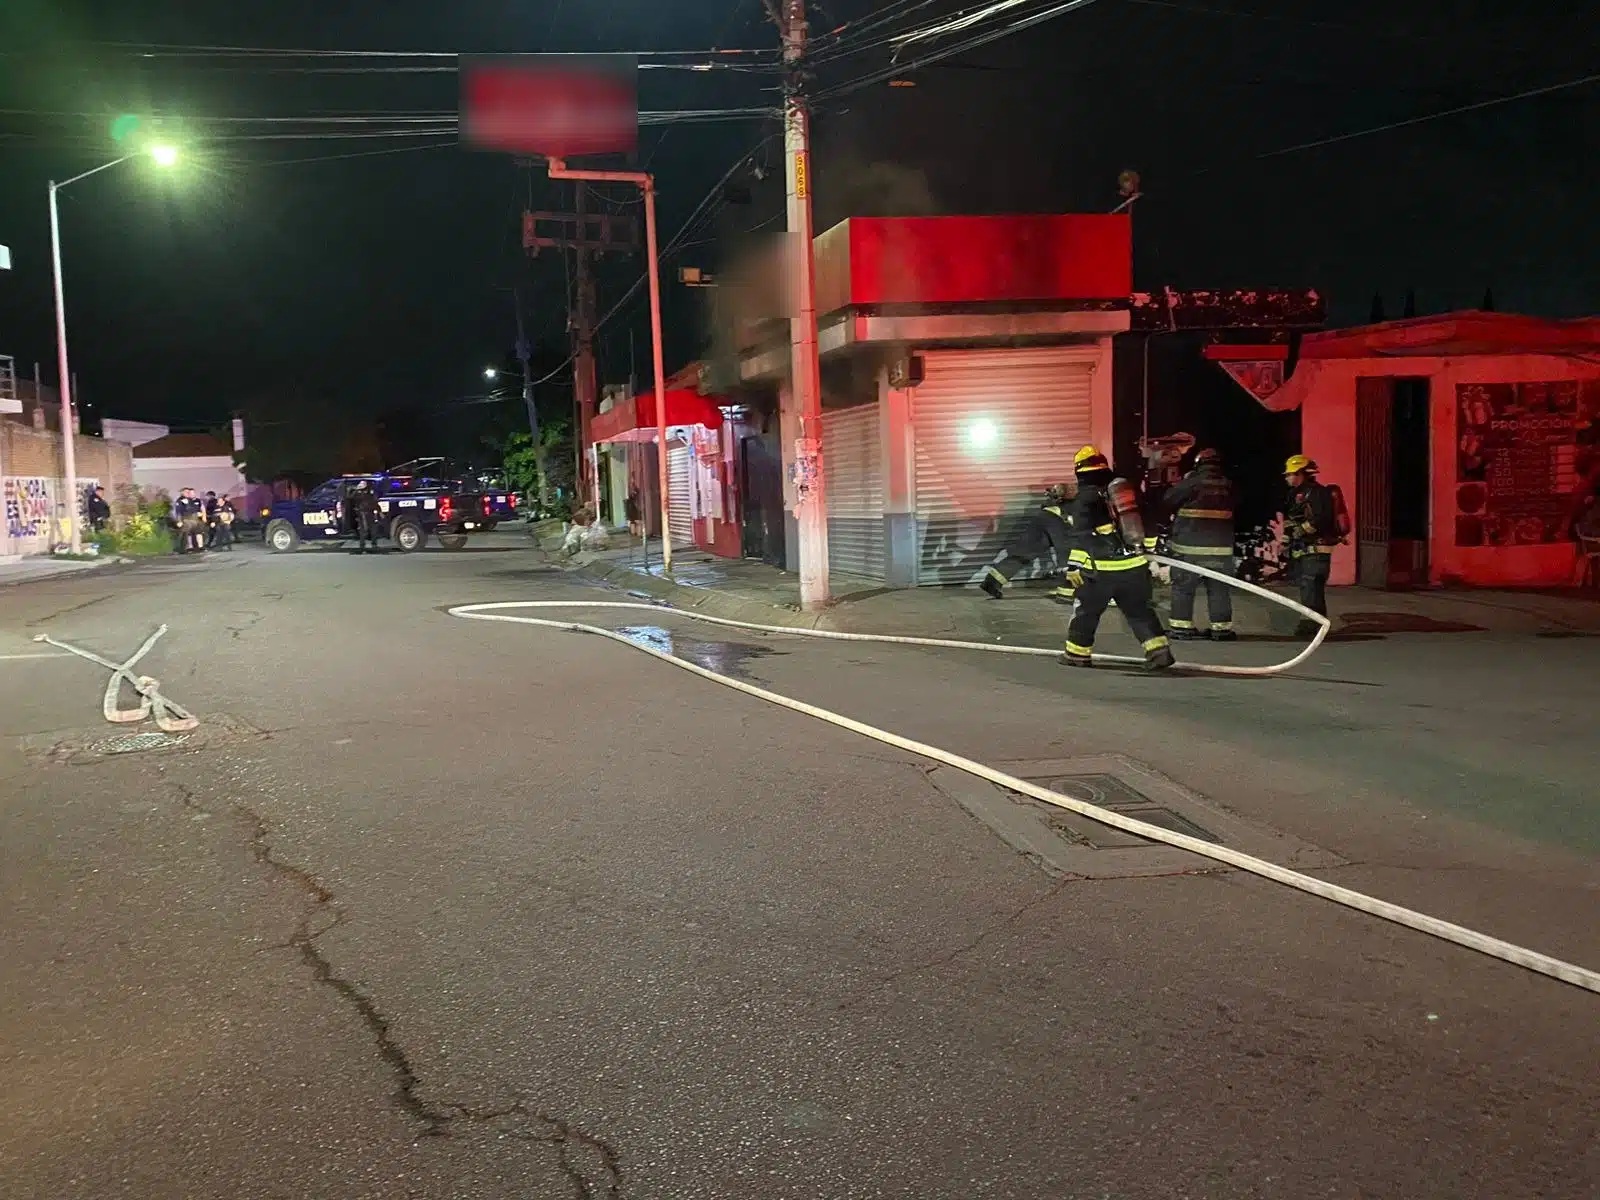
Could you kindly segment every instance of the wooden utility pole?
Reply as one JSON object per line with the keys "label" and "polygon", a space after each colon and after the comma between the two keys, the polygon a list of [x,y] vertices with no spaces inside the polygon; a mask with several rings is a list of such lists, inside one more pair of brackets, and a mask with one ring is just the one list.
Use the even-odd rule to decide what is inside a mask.
{"label": "wooden utility pole", "polygon": [[590,426],[595,412],[598,393],[593,346],[596,318],[596,292],[593,274],[594,260],[607,253],[633,253],[639,244],[637,223],[632,217],[586,211],[585,179],[577,179],[574,213],[524,212],[524,249],[533,257],[542,249],[574,250],[576,258],[576,294],[569,320],[574,367],[574,389],[576,478],[579,497],[597,502],[597,483],[589,457]]}

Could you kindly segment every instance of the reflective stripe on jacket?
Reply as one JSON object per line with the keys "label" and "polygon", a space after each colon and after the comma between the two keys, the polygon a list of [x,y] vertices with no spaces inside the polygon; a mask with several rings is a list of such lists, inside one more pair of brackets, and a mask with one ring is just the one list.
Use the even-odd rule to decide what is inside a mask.
{"label": "reflective stripe on jacket", "polygon": [[1180,555],[1192,557],[1230,557],[1234,554],[1236,493],[1234,486],[1220,468],[1207,464],[1197,468],[1167,492],[1164,501],[1167,508],[1177,510],[1171,536],[1172,549]]}
{"label": "reflective stripe on jacket", "polygon": [[1148,564],[1145,555],[1139,550],[1126,547],[1116,527],[1104,487],[1083,483],[1067,510],[1068,523],[1071,528],[1073,547],[1069,557],[1069,566],[1074,568],[1112,571],[1133,569]]}

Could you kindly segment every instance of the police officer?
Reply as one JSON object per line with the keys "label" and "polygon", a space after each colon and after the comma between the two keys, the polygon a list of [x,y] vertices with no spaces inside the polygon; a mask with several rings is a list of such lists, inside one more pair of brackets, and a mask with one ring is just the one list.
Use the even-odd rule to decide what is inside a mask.
{"label": "police officer", "polygon": [[[1326,587],[1333,551],[1348,535],[1348,517],[1340,490],[1319,480],[1317,463],[1303,455],[1295,455],[1287,459],[1284,470],[1289,492],[1284,509],[1284,542],[1298,585],[1300,604],[1321,615],[1327,616]],[[1309,621],[1301,621],[1297,629],[1298,636],[1314,636],[1317,626]]]}
{"label": "police officer", "polygon": [[[1114,479],[1107,459],[1093,446],[1086,446],[1074,457],[1078,491],[1066,514],[1072,535],[1067,576],[1077,591],[1062,662],[1072,666],[1090,667],[1094,638],[1105,609],[1114,601],[1142,646],[1148,669],[1163,670],[1175,662],[1167,638],[1152,607],[1153,586],[1140,529],[1135,528],[1137,512],[1131,486]],[[1119,529],[1119,515],[1125,520]]]}
{"label": "police officer", "polygon": [[[1213,448],[1199,451],[1192,470],[1165,494],[1164,505],[1175,513],[1170,545],[1176,558],[1231,576],[1234,572],[1235,488],[1223,470],[1221,455]],[[1227,584],[1179,569],[1173,571],[1170,634],[1175,640],[1189,640],[1205,636],[1194,624],[1195,597],[1202,581],[1205,586],[1211,639],[1227,642],[1236,639],[1232,621],[1232,589]]]}
{"label": "police officer", "polygon": [[377,553],[377,526],[379,521],[380,507],[370,481],[362,480],[351,495],[349,503],[358,539],[358,553],[366,553],[369,543],[373,552]]}
{"label": "police officer", "polygon": [[199,552],[204,550],[203,502],[195,495],[193,488],[184,487],[171,507],[171,517],[177,528],[179,536],[178,553]]}
{"label": "police officer", "polygon": [[[998,561],[988,566],[978,587],[994,599],[1002,599],[1006,585],[1022,570],[1030,564],[1047,556],[1053,548],[1058,564],[1065,565],[1071,548],[1070,536],[1064,515],[1070,489],[1065,484],[1056,484],[1048,489],[1043,503],[1030,518],[1016,542],[1006,548]],[[1058,587],[1050,594],[1057,599],[1071,599],[1071,588]]]}

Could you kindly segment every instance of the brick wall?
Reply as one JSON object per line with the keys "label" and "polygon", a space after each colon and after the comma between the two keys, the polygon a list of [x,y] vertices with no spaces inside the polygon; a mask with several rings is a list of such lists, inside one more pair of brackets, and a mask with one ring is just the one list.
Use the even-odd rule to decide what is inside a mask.
{"label": "brick wall", "polygon": [[[52,538],[40,515],[51,515],[58,520],[65,512],[61,437],[53,430],[42,431],[13,418],[0,420],[0,482],[4,483],[5,512],[0,519],[0,553],[26,553],[47,552]],[[130,446],[80,434],[75,439],[76,473],[80,481],[94,480],[104,487],[116,520],[130,516],[136,496],[132,484],[132,456]]]}

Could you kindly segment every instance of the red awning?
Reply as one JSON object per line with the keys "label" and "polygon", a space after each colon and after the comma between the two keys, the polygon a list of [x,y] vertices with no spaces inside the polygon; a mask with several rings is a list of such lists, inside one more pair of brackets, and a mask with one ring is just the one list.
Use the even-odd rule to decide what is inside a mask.
{"label": "red awning", "polygon": [[[632,397],[593,417],[590,425],[592,442],[596,444],[612,442],[649,442],[655,440],[657,429],[654,391]],[[714,429],[720,427],[723,420],[720,410],[713,401],[692,390],[676,389],[665,392],[666,425],[670,428],[699,425]]]}

